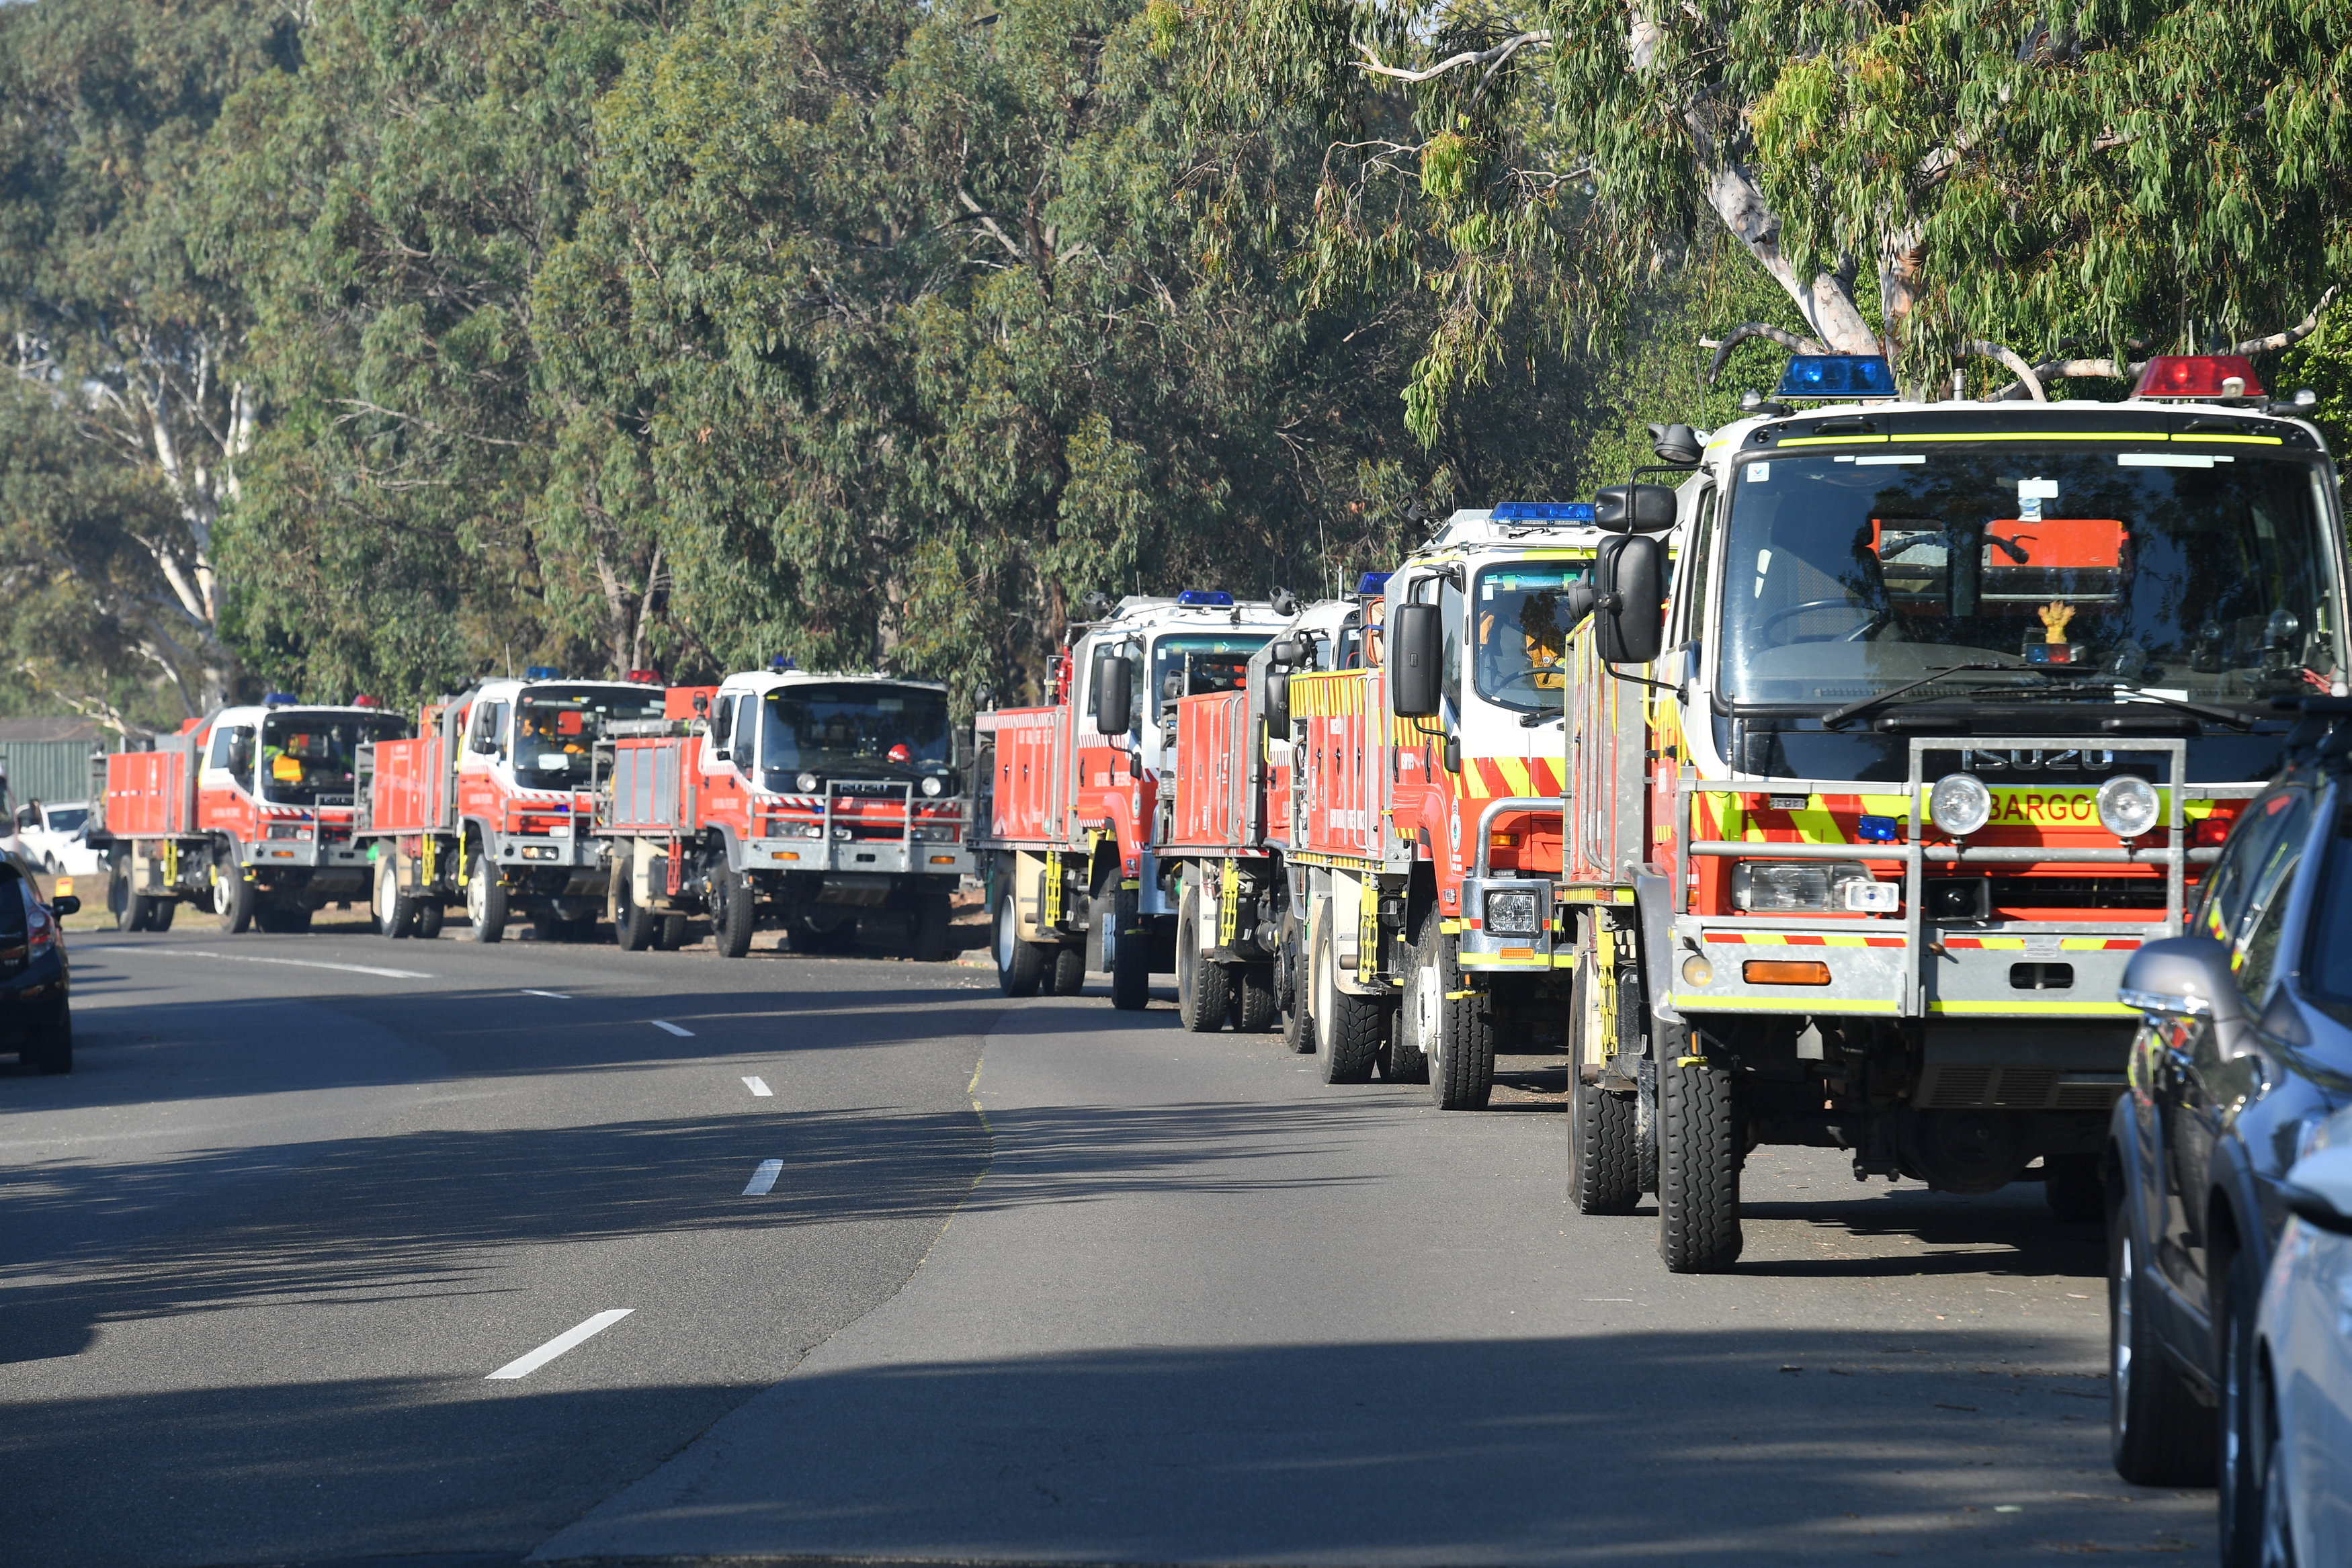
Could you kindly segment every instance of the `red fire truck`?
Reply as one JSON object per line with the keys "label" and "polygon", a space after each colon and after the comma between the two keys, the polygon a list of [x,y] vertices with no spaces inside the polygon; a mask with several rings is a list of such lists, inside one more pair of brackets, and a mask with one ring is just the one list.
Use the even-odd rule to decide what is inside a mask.
{"label": "red fire truck", "polygon": [[823,674],[787,668],[769,671],[730,674],[717,687],[671,688],[657,719],[613,726],[608,784],[600,800],[599,829],[613,843],[612,910],[623,948],[678,946],[690,914],[709,916],[720,954],[741,956],[763,919],[784,926],[795,949],[814,950],[840,943],[876,921],[892,926],[919,961],[948,957],[951,896],[975,864],[967,843],[968,800],[944,686],[884,675]]}
{"label": "red fire truck", "polygon": [[1184,692],[1239,682],[1250,657],[1297,612],[1235,601],[1223,591],[1188,591],[1173,598],[1087,596],[1090,622],[1075,623],[1051,666],[1048,703],[1041,707],[982,711],[976,718],[981,789],[974,844],[985,871],[1000,984],[1007,995],[1077,994],[1088,971],[1109,973],[1114,1006],[1139,1010],[1148,1002],[1150,977],[1174,966],[1178,894],[1150,841],[1150,829],[1175,743],[1169,708]]}
{"label": "red fire truck", "polygon": [[[1713,434],[1664,428],[1657,455],[1686,475],[1676,488],[1633,486],[1597,573],[1601,606],[1573,646],[1575,703],[1565,757],[1573,828],[1563,885],[1580,913],[1573,946],[1580,987],[1570,1196],[1587,1213],[1629,1213],[1646,1186],[1659,1193],[1664,1260],[1677,1272],[1727,1269],[1740,1252],[1739,1170],[1759,1144],[1850,1149],[1857,1178],[1900,1174],[1961,1194],[2040,1178],[2054,1209],[2099,1215],[2098,1155],[2137,1016],[2116,998],[2125,963],[2143,941],[2174,934],[2234,814],[2277,762],[2296,697],[2345,687],[2345,558],[2334,471],[2315,430],[2290,405],[2264,407],[2245,361],[2158,359],[2128,403],[1899,402],[1884,361],[1828,356],[1794,359],[1779,395],[1832,400],[1805,413],[1774,402]],[[1681,543],[1669,603],[1659,533]]]}
{"label": "red fire truck", "polygon": [[304,706],[288,694],[273,693],[259,705],[222,709],[144,750],[110,754],[91,842],[109,855],[109,905],[121,930],[168,930],[182,902],[212,910],[226,933],[306,931],[317,908],[367,896],[367,851],[352,836],[355,761],[368,745],[407,732],[406,721],[362,697],[349,706]]}
{"label": "red fire truck", "polygon": [[415,738],[379,741],[361,756],[358,835],[373,865],[373,908],[379,931],[390,937],[437,935],[447,906],[462,904],[477,941],[497,942],[516,915],[530,915],[541,940],[583,939],[592,933],[604,907],[609,880],[606,845],[593,833],[596,743],[612,724],[660,717],[665,693],[652,671],[633,671],[624,682],[566,680],[551,668],[534,665],[522,678],[487,679],[467,693],[425,706]]}
{"label": "red fire truck", "polygon": [[1202,692],[1180,695],[1174,705],[1174,766],[1164,772],[1153,839],[1163,874],[1177,886],[1178,918],[1173,958],[1180,1018],[1188,1030],[1213,1032],[1230,1019],[1243,1030],[1265,1030],[1281,1017],[1291,1050],[1310,1052],[1315,1045],[1298,998],[1302,974],[1300,922],[1291,896],[1295,761],[1287,709],[1289,682],[1297,672],[1360,667],[1366,606],[1378,603],[1383,578],[1372,574],[1360,583],[1358,595],[1311,604],[1250,658],[1238,683],[1214,673]]}
{"label": "red fire truck", "polygon": [[1327,668],[1285,640],[1290,669],[1275,716],[1289,742],[1291,837],[1282,857],[1304,975],[1294,1002],[1293,1039],[1311,1038],[1327,1082],[1362,1082],[1380,1070],[1393,1081],[1428,1083],[1433,1103],[1450,1109],[1483,1107],[1491,1093],[1497,1039],[1557,1039],[1567,1009],[1565,956],[1556,948],[1553,883],[1560,864],[1559,738],[1567,635],[1590,612],[1591,559],[1601,538],[1585,503],[1507,503],[1487,510],[1460,510],[1389,577],[1367,614],[1386,626],[1370,630],[1360,667]]}

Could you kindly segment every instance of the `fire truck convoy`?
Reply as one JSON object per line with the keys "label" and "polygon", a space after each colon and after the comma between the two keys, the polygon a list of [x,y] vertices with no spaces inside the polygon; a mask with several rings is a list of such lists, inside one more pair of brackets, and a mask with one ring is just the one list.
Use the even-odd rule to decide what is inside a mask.
{"label": "fire truck convoy", "polygon": [[741,956],[762,921],[782,925],[794,947],[812,951],[843,940],[877,917],[897,927],[918,961],[948,957],[951,894],[973,868],[961,765],[944,686],[892,677],[820,674],[786,669],[769,671],[730,674],[717,687],[670,688],[655,717],[609,725],[609,784],[600,806],[599,829],[613,847],[609,893],[616,936],[624,949],[678,946],[690,914],[709,916],[721,955]]}
{"label": "fire truck convoy", "polygon": [[984,871],[999,983],[1007,995],[1076,995],[1088,971],[1109,974],[1114,1006],[1139,1010],[1148,1003],[1150,976],[1175,968],[1181,889],[1149,838],[1175,745],[1167,712],[1185,692],[1228,688],[1239,683],[1253,655],[1296,613],[1295,605],[1237,601],[1223,591],[1187,591],[1172,598],[1087,596],[1087,622],[1074,622],[1050,668],[1048,703],[1036,708],[985,710],[975,716],[981,788],[973,844]]}
{"label": "fire truck convoy", "polygon": [[414,737],[379,739],[359,756],[358,839],[369,866],[376,925],[389,938],[437,936],[448,906],[462,906],[477,941],[498,942],[513,917],[530,915],[541,940],[576,940],[589,936],[604,910],[610,881],[607,847],[593,832],[596,742],[611,724],[660,717],[666,695],[651,672],[633,672],[624,682],[565,681],[550,668],[534,665],[522,678],[486,679],[463,695],[424,706]]}
{"label": "fire truck convoy", "polygon": [[121,930],[168,931],[182,903],[198,904],[215,914],[225,933],[306,931],[318,907],[366,897],[369,873],[366,847],[353,836],[355,762],[369,745],[406,732],[406,722],[362,698],[350,706],[304,706],[287,694],[271,694],[258,706],[224,708],[146,749],[109,755],[91,843],[108,855],[108,904]]}
{"label": "fire truck convoy", "polygon": [[[1498,1038],[1559,1039],[1572,1002],[1552,887],[1560,867],[1560,733],[1568,634],[1591,611],[1595,504],[1512,503],[1455,513],[1386,579],[1367,578],[1354,614],[1318,605],[1274,643],[1251,693],[1182,701],[1169,854],[1185,863],[1181,927],[1197,935],[1179,956],[1179,985],[1192,1028],[1217,1028],[1219,1000],[1268,957],[1294,1049],[1316,1051],[1327,1082],[1425,1082],[1438,1107],[1477,1108],[1490,1098]],[[1599,515],[1612,518],[1626,498],[1623,491],[1602,494]]]}
{"label": "fire truck convoy", "polygon": [[[1748,1152],[1769,1143],[1850,1149],[1857,1179],[1898,1173],[1966,1194],[2038,1176],[2061,1213],[2099,1213],[2098,1153],[2137,1017],[2116,996],[2126,960],[2142,942],[2182,931],[2186,904],[2244,803],[2275,766],[2299,697],[2346,689],[2344,535],[2332,463],[2298,404],[2266,406],[2243,359],[2154,358],[2127,402],[1905,402],[1881,359],[1798,356],[1776,395],[1830,400],[1804,413],[1773,402],[1711,435],[1665,427],[1657,455],[1686,473],[1676,488],[1637,486],[1596,564],[1597,611],[1572,641],[1565,875],[1578,985],[1570,1197],[1586,1213],[1628,1213],[1646,1188],[1660,1197],[1662,1256],[1675,1271],[1725,1270],[1740,1252],[1739,1173]],[[1680,543],[1670,596],[1662,533]]]}

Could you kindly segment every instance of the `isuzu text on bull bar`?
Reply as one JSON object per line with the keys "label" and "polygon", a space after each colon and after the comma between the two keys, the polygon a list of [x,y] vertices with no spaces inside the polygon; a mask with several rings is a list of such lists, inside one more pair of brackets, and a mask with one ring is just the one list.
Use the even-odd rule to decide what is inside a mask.
{"label": "isuzu text on bull bar", "polygon": [[[1629,486],[1626,533],[1601,547],[1597,612],[1575,643],[1577,704],[1568,731],[1569,894],[1586,913],[1576,939],[1596,1003],[1579,1015],[1570,1195],[1586,1212],[1628,1212],[1646,1186],[1659,1192],[1664,1258],[1677,1271],[1725,1269],[1740,1251],[1739,1168],[1759,1143],[1850,1148],[1857,1176],[1900,1173],[1963,1194],[2038,1176],[2061,1212],[2097,1214],[2096,1150],[2124,1075],[2134,1016],[2116,999],[2125,962],[2142,941],[2180,931],[2189,892],[2279,756],[2296,698],[2345,687],[2344,541],[2333,468],[2316,431],[2289,405],[2266,405],[2244,361],[2155,359],[2128,402],[1921,403],[1897,401],[1884,361],[1827,356],[1794,360],[1780,395],[1858,394],[1804,413],[1774,404],[1710,436],[1665,427],[1658,455],[1689,472],[1677,487]],[[1663,622],[1667,529],[1681,548]]]}

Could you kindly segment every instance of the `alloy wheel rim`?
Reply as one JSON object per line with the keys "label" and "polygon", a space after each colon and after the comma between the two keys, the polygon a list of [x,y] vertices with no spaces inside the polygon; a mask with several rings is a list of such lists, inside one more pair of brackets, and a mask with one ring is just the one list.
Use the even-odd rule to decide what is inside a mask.
{"label": "alloy wheel rim", "polygon": [[487,876],[478,861],[467,883],[467,903],[469,917],[478,926],[484,923],[487,908]]}

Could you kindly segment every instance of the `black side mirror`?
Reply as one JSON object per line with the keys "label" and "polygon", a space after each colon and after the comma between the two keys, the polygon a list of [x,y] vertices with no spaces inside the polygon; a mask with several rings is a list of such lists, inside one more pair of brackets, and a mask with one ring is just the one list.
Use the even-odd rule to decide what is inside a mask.
{"label": "black side mirror", "polygon": [[2160,1017],[2235,1017],[2239,1011],[2237,988],[2230,974],[2227,946],[2211,937],[2189,936],[2146,943],[2127,961],[2116,999],[2147,1014]]}
{"label": "black side mirror", "polygon": [[1290,677],[1286,670],[1276,669],[1265,677],[1265,716],[1269,737],[1287,739],[1290,728],[1289,691]]}
{"label": "black side mirror", "polygon": [[1660,462],[1679,466],[1696,466],[1701,462],[1702,447],[1694,429],[1686,423],[1650,423],[1647,428],[1653,441],[1654,452]]}
{"label": "black side mirror", "polygon": [[77,895],[64,894],[54,897],[50,904],[53,914],[60,919],[79,913],[82,904]]}
{"label": "black side mirror", "polygon": [[1096,729],[1102,735],[1128,734],[1132,721],[1131,689],[1133,662],[1123,655],[1107,655],[1096,662]]}
{"label": "black side mirror", "polygon": [[1610,664],[1647,664],[1656,658],[1662,647],[1664,623],[1664,549],[1656,538],[1638,534],[1605,538],[1596,551],[1594,607],[1599,655]]}
{"label": "black side mirror", "polygon": [[1429,717],[1440,714],[1443,692],[1442,673],[1442,625],[1438,605],[1409,602],[1394,608],[1388,631],[1391,705],[1392,713],[1399,717]]}
{"label": "black side mirror", "polygon": [[1602,528],[1636,533],[1654,533],[1672,528],[1676,517],[1675,492],[1663,486],[1632,484],[1603,487],[1595,494],[1595,521]]}

